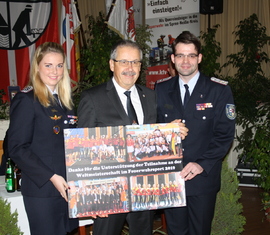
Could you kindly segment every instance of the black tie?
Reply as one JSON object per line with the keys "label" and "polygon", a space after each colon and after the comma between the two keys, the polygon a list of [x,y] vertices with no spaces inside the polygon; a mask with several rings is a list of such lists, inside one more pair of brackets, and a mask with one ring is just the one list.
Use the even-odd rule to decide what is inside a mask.
{"label": "black tie", "polygon": [[137,116],[134,108],[131,101],[130,95],[131,91],[125,91],[124,93],[127,97],[127,110],[128,114],[131,124],[138,124]]}
{"label": "black tie", "polygon": [[186,90],[184,98],[184,108],[185,108],[187,104],[190,97],[189,88],[187,84],[184,84]]}
{"label": "black tie", "polygon": [[59,100],[58,95],[59,94],[53,94],[55,100],[57,104],[61,107],[62,107]]}

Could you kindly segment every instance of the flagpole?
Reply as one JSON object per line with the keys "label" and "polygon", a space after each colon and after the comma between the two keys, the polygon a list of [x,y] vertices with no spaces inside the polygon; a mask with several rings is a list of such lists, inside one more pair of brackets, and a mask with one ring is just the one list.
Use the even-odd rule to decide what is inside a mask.
{"label": "flagpole", "polygon": [[[83,44],[85,46],[87,44],[83,28],[83,26],[84,25],[80,24],[80,28]],[[78,1],[75,2],[74,0],[74,3],[76,7],[78,17],[81,22],[81,18],[79,8]]]}
{"label": "flagpole", "polygon": [[113,0],[111,4],[110,8],[105,21],[108,22],[111,14],[113,10],[113,9],[115,6],[117,0]]}

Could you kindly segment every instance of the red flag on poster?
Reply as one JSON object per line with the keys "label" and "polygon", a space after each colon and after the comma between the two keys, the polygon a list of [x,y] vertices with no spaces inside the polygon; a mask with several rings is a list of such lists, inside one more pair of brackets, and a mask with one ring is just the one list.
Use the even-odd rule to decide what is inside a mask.
{"label": "red flag on poster", "polygon": [[30,62],[36,48],[44,42],[49,41],[59,42],[59,33],[57,9],[57,1],[48,0],[40,2],[26,1],[20,2],[11,0],[2,3],[0,10],[0,56],[2,63],[0,67],[1,81],[0,89],[4,89],[6,95],[3,100],[8,100],[8,91],[13,87],[19,87],[21,90],[28,82],[28,78],[30,66]]}
{"label": "red flag on poster", "polygon": [[109,28],[110,28],[119,34],[122,38],[129,39],[134,41],[135,39],[135,28],[134,13],[133,0],[116,0],[112,6],[113,7],[109,14],[108,24]]}
{"label": "red flag on poster", "polygon": [[78,18],[76,6],[73,0],[62,0],[62,13],[61,20],[62,18],[61,29],[61,43],[66,53],[67,57],[67,63],[71,79],[72,79],[72,83],[76,85],[78,81],[78,76],[76,68],[76,54],[75,37],[74,33],[79,30],[80,24],[79,18]]}
{"label": "red flag on poster", "polygon": [[176,139],[176,135],[174,131],[172,132],[171,143],[170,148],[175,156],[176,154],[176,148],[175,147],[176,141],[175,137]]}

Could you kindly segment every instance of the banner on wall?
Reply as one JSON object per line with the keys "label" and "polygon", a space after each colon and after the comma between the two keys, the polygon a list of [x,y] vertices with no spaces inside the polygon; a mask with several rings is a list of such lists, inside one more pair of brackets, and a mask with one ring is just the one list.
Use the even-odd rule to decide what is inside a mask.
{"label": "banner on wall", "polygon": [[8,101],[8,90],[13,90],[12,88],[14,87],[22,89],[27,84],[31,58],[36,48],[37,47],[44,42],[49,41],[59,42],[59,29],[58,25],[57,2],[52,0],[34,1],[11,1],[13,0],[6,1],[0,0],[0,52],[1,64],[0,68],[1,80],[1,85],[0,89],[3,89],[7,95],[3,98]]}
{"label": "banner on wall", "polygon": [[61,31],[60,38],[61,44],[63,47],[67,56],[67,65],[69,72],[73,85],[75,84],[76,85],[78,81],[79,75],[79,71],[77,71],[76,60],[76,43],[75,34],[78,30],[79,32],[81,22],[79,20],[77,13],[76,4],[75,6],[74,0],[62,0],[61,26]]}
{"label": "banner on wall", "polygon": [[69,214],[70,218],[85,217],[96,215],[123,213],[131,211],[141,211],[186,206],[184,179],[180,177],[180,173],[183,167],[182,162],[183,157],[181,145],[181,139],[179,135],[179,126],[174,123],[135,125],[107,127],[64,129],[65,143],[66,163],[67,181],[71,190],[68,190],[69,206]]}
{"label": "banner on wall", "polygon": [[194,35],[199,36],[200,31],[199,12],[199,0],[193,0],[185,1],[173,0],[157,1],[145,0],[145,16],[146,24],[149,25],[153,35],[151,39],[152,43],[150,44],[151,50],[149,57],[149,62],[148,73],[146,79],[146,86],[152,89],[154,88],[154,85],[157,80],[163,79],[169,76],[167,72],[168,65],[172,51],[171,45],[175,38],[183,31],[187,30],[194,34]]}

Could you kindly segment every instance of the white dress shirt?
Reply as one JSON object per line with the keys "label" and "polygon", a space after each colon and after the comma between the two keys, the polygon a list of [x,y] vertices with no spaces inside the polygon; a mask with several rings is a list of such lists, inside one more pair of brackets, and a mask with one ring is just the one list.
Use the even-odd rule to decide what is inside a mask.
{"label": "white dress shirt", "polygon": [[[144,118],[143,110],[142,107],[139,95],[135,85],[134,85],[128,90],[131,91],[131,101],[136,113],[139,124],[143,124]],[[127,96],[123,93],[127,90],[123,88],[115,81],[114,77],[112,80],[118,94],[124,108],[127,114],[127,104],[126,106],[127,100]]]}

